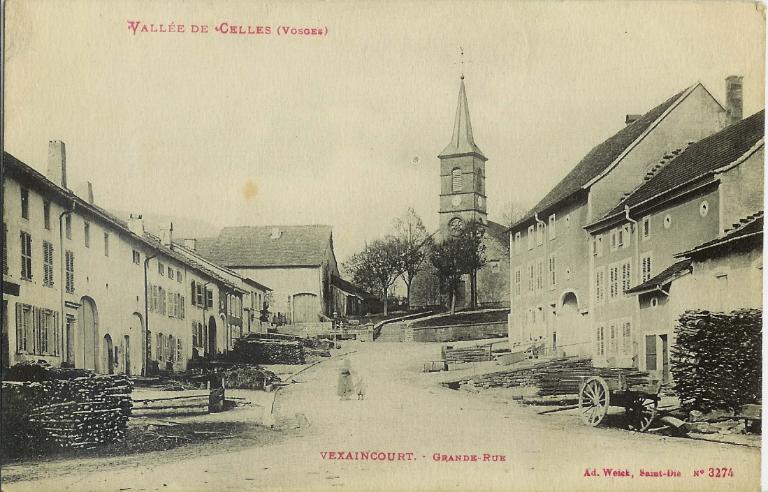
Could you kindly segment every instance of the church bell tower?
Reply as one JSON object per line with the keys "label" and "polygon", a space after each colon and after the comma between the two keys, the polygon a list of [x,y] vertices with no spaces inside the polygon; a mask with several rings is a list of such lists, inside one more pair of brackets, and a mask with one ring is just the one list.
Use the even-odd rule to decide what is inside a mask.
{"label": "church bell tower", "polygon": [[487,223],[485,184],[485,164],[487,159],[474,141],[463,74],[461,80],[452,138],[450,142],[438,156],[440,160],[440,170],[441,188],[439,214],[440,218],[440,230],[442,237],[457,234],[466,223],[473,221]]}

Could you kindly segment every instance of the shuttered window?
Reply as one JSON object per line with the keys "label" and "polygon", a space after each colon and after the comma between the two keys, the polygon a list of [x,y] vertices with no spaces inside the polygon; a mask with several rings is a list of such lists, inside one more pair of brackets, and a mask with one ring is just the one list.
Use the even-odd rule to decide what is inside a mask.
{"label": "shuttered window", "polygon": [[631,288],[631,260],[627,260],[622,263],[621,268],[622,272],[622,293],[624,293]]}
{"label": "shuttered window", "polygon": [[23,230],[20,234],[21,248],[21,278],[28,280],[32,280],[32,257],[31,246],[32,242],[31,235]]}
{"label": "shuttered window", "polygon": [[622,347],[622,355],[633,355],[632,327],[632,323],[631,319],[626,319],[621,323]]}
{"label": "shuttered window", "polygon": [[597,355],[601,356],[605,355],[605,327],[602,325],[598,325],[596,329],[596,347],[595,351]]}
{"label": "shuttered window", "polygon": [[596,270],[595,275],[595,298],[596,304],[602,304],[605,300],[605,268],[601,267]]}
{"label": "shuttered window", "polygon": [[39,355],[59,355],[60,336],[58,322],[58,312],[21,303],[16,303],[16,340],[17,352]]}
{"label": "shuttered window", "polygon": [[54,285],[53,270],[53,244],[47,241],[43,241],[43,259],[44,273],[43,282],[44,286],[51,287]]}
{"label": "shuttered window", "polygon": [[642,276],[641,281],[644,282],[650,280],[652,277],[652,259],[650,254],[647,254],[642,257],[641,262],[641,270]]}
{"label": "shuttered window", "polygon": [[463,190],[462,173],[459,168],[454,168],[451,173],[452,181],[452,192],[459,192]]}
{"label": "shuttered window", "polygon": [[66,293],[75,293],[74,260],[74,254],[70,251],[66,251],[65,256],[66,287]]}

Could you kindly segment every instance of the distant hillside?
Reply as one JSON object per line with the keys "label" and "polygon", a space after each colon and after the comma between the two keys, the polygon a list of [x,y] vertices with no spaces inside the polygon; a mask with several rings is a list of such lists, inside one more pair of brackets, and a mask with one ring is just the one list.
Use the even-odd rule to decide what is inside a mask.
{"label": "distant hillside", "polygon": [[[167,227],[168,222],[173,222],[174,232],[174,238],[180,239],[185,238],[208,237],[218,236],[220,228],[201,220],[184,217],[150,213],[142,213],[144,220],[145,230],[156,235],[160,235],[161,228]],[[127,221],[131,213],[114,209],[108,211],[121,219]]]}

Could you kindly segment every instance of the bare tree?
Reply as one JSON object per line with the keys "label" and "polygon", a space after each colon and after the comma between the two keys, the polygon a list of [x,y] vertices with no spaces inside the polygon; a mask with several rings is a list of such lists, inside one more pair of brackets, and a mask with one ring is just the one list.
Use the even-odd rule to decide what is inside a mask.
{"label": "bare tree", "polygon": [[510,227],[525,217],[530,209],[530,208],[521,202],[513,200],[508,200],[502,207],[502,224],[508,227]]}
{"label": "bare tree", "polygon": [[412,208],[408,208],[407,212],[393,221],[393,225],[395,233],[395,239],[398,243],[398,249],[401,255],[401,271],[400,275],[406,286],[406,299],[410,309],[410,299],[411,285],[416,274],[421,270],[432,243],[432,236],[427,231],[421,219]]}
{"label": "bare tree", "polygon": [[345,266],[352,274],[353,283],[380,295],[383,302],[384,314],[388,314],[388,291],[402,271],[402,256],[399,243],[394,237],[390,236],[384,239],[377,239],[369,244],[360,252],[352,256]]}

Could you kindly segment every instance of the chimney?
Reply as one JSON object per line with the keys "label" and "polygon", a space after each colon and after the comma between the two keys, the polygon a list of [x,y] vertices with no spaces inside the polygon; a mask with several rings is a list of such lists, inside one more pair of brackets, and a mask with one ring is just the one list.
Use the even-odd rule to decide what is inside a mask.
{"label": "chimney", "polygon": [[144,224],[142,215],[138,215],[130,214],[128,222],[128,227],[131,232],[138,236],[143,237],[144,235]]}
{"label": "chimney", "polygon": [[184,247],[190,250],[195,251],[196,251],[196,239],[194,238],[187,238],[183,240]]}
{"label": "chimney", "polygon": [[625,118],[625,125],[629,125],[633,123],[641,117],[643,115],[637,114],[627,114]]}
{"label": "chimney", "polygon": [[743,77],[733,75],[726,78],[726,124],[730,125],[741,120],[743,115],[743,98],[742,93]]}
{"label": "chimney", "polygon": [[67,188],[66,171],[66,152],[64,142],[56,140],[49,141],[48,160],[48,165],[46,177],[56,184],[63,188]]}
{"label": "chimney", "polygon": [[161,241],[162,245],[170,247],[172,245],[173,239],[172,235],[173,231],[173,225],[171,221],[168,227],[161,230]]}
{"label": "chimney", "polygon": [[94,204],[94,199],[92,182],[88,181],[84,181],[78,186],[78,190],[77,195],[86,200],[91,204]]}

